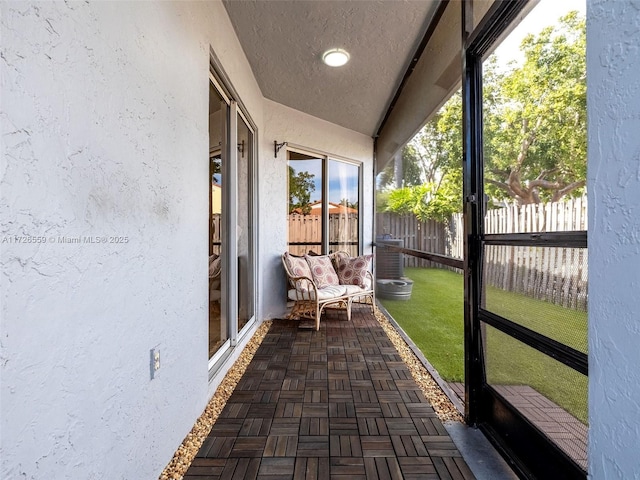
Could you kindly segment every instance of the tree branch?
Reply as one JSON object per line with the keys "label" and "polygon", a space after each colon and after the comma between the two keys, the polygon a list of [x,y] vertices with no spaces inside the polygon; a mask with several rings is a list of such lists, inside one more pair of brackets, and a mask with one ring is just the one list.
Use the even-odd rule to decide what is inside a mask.
{"label": "tree branch", "polygon": [[529,193],[522,185],[519,173],[519,171],[513,170],[509,175],[507,182],[511,190],[519,197],[523,199],[527,199],[529,197]]}
{"label": "tree branch", "polygon": [[546,170],[542,170],[538,176],[537,176],[536,180],[542,180],[549,174],[559,171],[559,169],[558,167],[554,167],[556,168]]}
{"label": "tree branch", "polygon": [[520,150],[518,154],[516,162],[517,170],[519,171],[523,164],[527,154],[530,147],[535,141],[537,134],[537,132],[542,122],[542,118],[540,115],[537,119],[535,127],[528,131],[529,124],[529,120],[525,117],[522,122],[521,132],[523,136],[523,139],[520,146]]}
{"label": "tree branch", "polygon": [[488,178],[485,178],[485,182],[493,185],[503,190],[510,196],[515,199],[517,195],[513,191],[510,187],[509,184]]}
{"label": "tree branch", "polygon": [[503,170],[495,168],[493,169],[487,169],[486,171],[496,176],[503,177],[508,176],[510,172],[509,170]]}
{"label": "tree branch", "polygon": [[531,192],[531,196],[533,200],[533,203],[537,204],[541,203],[541,198],[540,200],[539,192],[535,189],[534,188]]}
{"label": "tree branch", "polygon": [[555,192],[552,198],[553,202],[560,200],[564,196],[574,190],[582,187],[587,183],[584,179],[579,181],[573,182]]}
{"label": "tree branch", "polygon": [[560,183],[539,179],[528,182],[529,189],[534,189],[543,188],[551,190],[557,190],[561,188]]}

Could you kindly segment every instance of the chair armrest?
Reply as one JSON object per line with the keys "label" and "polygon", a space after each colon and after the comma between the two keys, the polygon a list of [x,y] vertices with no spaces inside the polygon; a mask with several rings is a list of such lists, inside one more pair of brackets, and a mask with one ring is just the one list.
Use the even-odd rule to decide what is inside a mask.
{"label": "chair armrest", "polygon": [[366,275],[367,278],[370,282],[370,286],[369,290],[374,291],[375,287],[375,280],[372,272],[371,272],[367,270]]}

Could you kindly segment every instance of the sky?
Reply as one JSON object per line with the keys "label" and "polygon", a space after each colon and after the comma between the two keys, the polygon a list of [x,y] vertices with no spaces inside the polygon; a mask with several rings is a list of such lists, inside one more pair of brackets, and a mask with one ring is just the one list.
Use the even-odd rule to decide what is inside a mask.
{"label": "sky", "polygon": [[[343,199],[347,199],[353,203],[358,202],[358,167],[354,165],[339,161],[329,160],[328,172],[329,192],[329,202],[338,203]],[[314,175],[313,181],[316,189],[311,193],[310,201],[313,202],[321,200],[322,190],[321,180],[322,178],[322,160],[318,159],[300,160],[290,161],[289,165],[293,167],[296,173],[304,171]]]}
{"label": "sky", "polygon": [[556,23],[559,18],[570,11],[576,10],[584,16],[586,9],[586,0],[541,0],[533,9],[510,34],[501,45],[497,47],[494,53],[500,58],[500,64],[504,65],[511,60],[515,60],[521,57],[519,49],[522,40],[528,33],[537,34],[544,28]]}

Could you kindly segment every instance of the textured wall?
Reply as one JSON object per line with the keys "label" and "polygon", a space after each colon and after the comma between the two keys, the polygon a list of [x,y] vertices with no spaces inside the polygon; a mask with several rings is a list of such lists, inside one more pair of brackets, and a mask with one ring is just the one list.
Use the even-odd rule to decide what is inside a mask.
{"label": "textured wall", "polygon": [[[262,127],[262,97],[220,2],[1,2],[0,6],[2,95],[1,104],[2,151],[0,169],[1,304],[0,478],[139,479],[156,477],[204,407],[208,395],[207,340],[208,77],[210,44],[215,50],[258,126]],[[149,349],[159,346],[162,365],[155,380],[150,380]]]}
{"label": "textured wall", "polygon": [[[285,306],[283,300],[286,296],[284,274],[281,265],[280,255],[287,249],[286,219],[288,206],[287,183],[288,174],[286,148],[281,149],[276,159],[273,153],[273,140],[289,142],[301,146],[363,162],[363,212],[373,212],[373,142],[372,138],[265,99],[264,104],[264,113],[265,127],[261,137],[262,159],[260,170],[261,178],[259,194],[261,199],[269,199],[269,203],[260,202],[261,237],[260,242],[262,265],[262,285],[261,292],[265,295],[262,300],[264,318],[274,318],[282,314]],[[372,215],[366,215],[363,220],[363,244],[365,252],[370,253],[373,234]],[[281,225],[283,228],[270,228],[274,225]]]}
{"label": "textured wall", "polygon": [[587,3],[588,88],[589,138],[588,150],[589,230],[589,352],[590,356],[589,405],[590,411],[589,474],[594,479],[623,479],[640,478],[640,465],[635,447],[640,441],[640,333],[638,293],[640,286],[638,268],[640,261],[640,117],[640,2],[627,0],[594,0]]}
{"label": "textured wall", "polygon": [[[0,478],[140,479],[157,477],[201,411],[220,378],[208,382],[207,359],[208,78],[210,46],[214,50],[259,130],[259,319],[278,317],[285,308],[284,279],[278,258],[286,248],[286,155],[273,159],[273,139],[284,140],[364,161],[364,210],[372,208],[372,139],[263,99],[220,1],[198,2],[1,2],[0,28],[2,37],[0,118],[2,130],[0,251],[1,255],[0,420]],[[159,347],[162,367],[150,381],[149,349]],[[365,219],[365,247],[369,252],[372,227],[371,218]]]}

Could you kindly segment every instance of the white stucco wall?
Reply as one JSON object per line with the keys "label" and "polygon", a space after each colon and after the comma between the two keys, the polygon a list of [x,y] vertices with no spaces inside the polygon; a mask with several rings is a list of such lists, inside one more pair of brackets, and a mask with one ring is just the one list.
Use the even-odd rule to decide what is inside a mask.
{"label": "white stucco wall", "polygon": [[[262,98],[221,2],[1,2],[0,9],[2,159],[0,165],[1,258],[0,417],[0,478],[155,479],[205,406],[208,394],[207,343],[208,75],[211,44],[257,125],[262,129]],[[127,237],[124,243],[64,243],[59,239],[85,237]],[[150,348],[160,348],[161,368],[150,381]],[[45,243],[21,244],[15,239],[42,238]]]}
{"label": "white stucco wall", "polygon": [[640,287],[640,175],[640,2],[628,0],[594,0],[587,3],[587,62],[589,142],[588,148],[589,234],[589,454],[589,476],[595,479],[623,479],[640,478],[640,467],[636,447],[640,442],[640,333],[638,292]]}
{"label": "white stucco wall", "polygon": [[[274,158],[273,141],[284,142],[362,162],[363,184],[363,212],[373,212],[373,138],[319,119],[269,100],[264,100],[264,127],[261,139],[262,159],[261,166],[260,199],[269,199],[268,205],[262,200],[260,209],[262,276],[262,284],[264,316],[271,319],[281,316],[285,309],[286,287],[280,257],[287,248],[287,238],[286,223],[288,204],[287,181],[288,177],[286,148],[281,149],[277,158]],[[363,218],[363,247],[366,254],[372,252],[373,226],[373,215],[364,213]]]}

